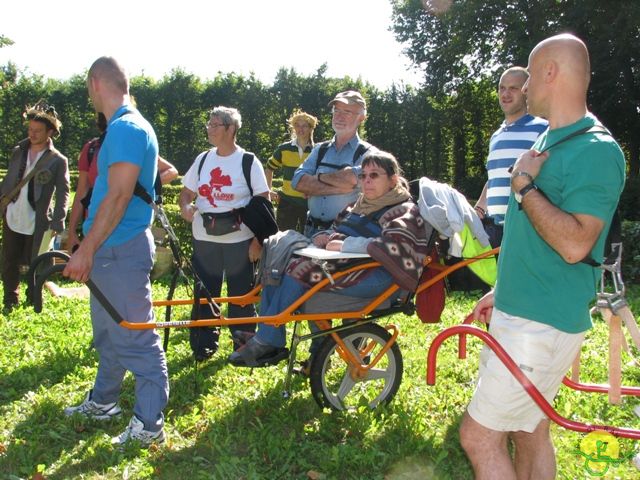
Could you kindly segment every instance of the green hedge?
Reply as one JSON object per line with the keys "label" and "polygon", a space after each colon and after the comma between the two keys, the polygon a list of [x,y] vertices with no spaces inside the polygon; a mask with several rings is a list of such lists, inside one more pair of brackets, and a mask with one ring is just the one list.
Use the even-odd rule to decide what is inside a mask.
{"label": "green hedge", "polygon": [[622,221],[623,254],[622,267],[623,279],[628,284],[640,282],[640,221]]}
{"label": "green hedge", "polygon": [[[626,283],[635,283],[640,281],[640,220],[635,221],[640,211],[640,180],[628,181],[621,202],[622,218],[630,218],[634,220],[625,220],[622,225],[623,247],[623,277]],[[171,184],[163,186],[163,201],[165,210],[180,242],[181,247],[185,253],[190,256],[192,251],[190,225],[179,216],[178,199],[182,186],[180,180],[176,179]],[[282,178],[273,178],[273,190],[279,190],[282,186]],[[71,177],[72,191],[77,183],[77,171],[71,171]],[[6,170],[0,168],[0,178],[4,177]],[[627,208],[637,204],[638,210]]]}

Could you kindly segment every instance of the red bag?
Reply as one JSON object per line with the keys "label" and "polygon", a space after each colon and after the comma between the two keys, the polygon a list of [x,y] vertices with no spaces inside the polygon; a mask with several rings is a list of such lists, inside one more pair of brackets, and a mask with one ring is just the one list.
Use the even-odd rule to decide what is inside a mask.
{"label": "red bag", "polygon": [[[416,312],[422,323],[439,323],[445,304],[445,286],[444,277],[430,287],[417,294],[415,302],[416,306]],[[433,269],[426,266],[422,274],[420,280],[419,285],[425,282],[439,274],[440,270]],[[432,263],[438,263],[439,259],[435,247],[431,254]]]}

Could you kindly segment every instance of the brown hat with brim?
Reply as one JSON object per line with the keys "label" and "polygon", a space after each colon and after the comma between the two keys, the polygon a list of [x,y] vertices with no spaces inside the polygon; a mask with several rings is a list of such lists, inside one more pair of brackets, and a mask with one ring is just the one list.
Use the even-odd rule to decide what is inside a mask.
{"label": "brown hat with brim", "polygon": [[330,101],[328,105],[331,106],[337,103],[342,103],[348,105],[358,105],[366,109],[366,102],[362,95],[357,91],[352,90],[348,90],[337,94],[334,99]]}

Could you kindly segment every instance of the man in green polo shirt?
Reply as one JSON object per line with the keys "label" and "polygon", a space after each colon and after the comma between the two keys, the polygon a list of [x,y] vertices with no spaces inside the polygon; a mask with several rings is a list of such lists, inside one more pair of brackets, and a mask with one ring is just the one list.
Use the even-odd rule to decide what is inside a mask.
{"label": "man in green polo shirt", "polygon": [[[528,66],[529,78],[523,87],[530,114],[549,119],[549,130],[539,137],[532,149],[519,157],[511,173],[511,191],[495,290],[482,298],[474,310],[475,319],[490,323],[490,332],[547,399],[552,402],[567,371],[579,350],[586,331],[591,327],[589,304],[596,294],[599,270],[580,261],[590,256],[601,261],[608,230],[624,184],[625,160],[619,146],[594,115],[587,110],[586,99],[591,70],[587,48],[581,40],[569,34],[562,34],[547,39],[537,45],[530,54]],[[476,479],[555,478],[556,466],[548,419],[490,349],[485,348],[481,354],[478,385],[460,426],[461,442],[473,466]],[[515,453],[512,459],[508,449],[509,439],[514,443]]]}

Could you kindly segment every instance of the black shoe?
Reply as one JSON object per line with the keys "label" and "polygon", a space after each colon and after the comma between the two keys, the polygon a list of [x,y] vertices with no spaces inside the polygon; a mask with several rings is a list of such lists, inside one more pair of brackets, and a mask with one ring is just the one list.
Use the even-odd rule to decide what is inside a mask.
{"label": "black shoe", "polygon": [[234,366],[245,367],[263,367],[269,365],[274,365],[287,358],[289,353],[288,349],[260,343],[254,337],[244,345],[228,357],[228,361]]}
{"label": "black shoe", "polygon": [[196,362],[202,362],[207,360],[211,358],[216,353],[217,349],[216,350],[207,348],[202,348],[200,349],[199,349],[195,352],[193,352],[194,358]]}
{"label": "black shoe", "polygon": [[2,313],[6,315],[10,314],[18,305],[18,302],[4,302]]}
{"label": "black shoe", "polygon": [[195,360],[199,362],[204,361],[212,357],[217,352],[218,348],[219,331],[217,328],[205,327],[189,328],[190,339],[190,344]]}

